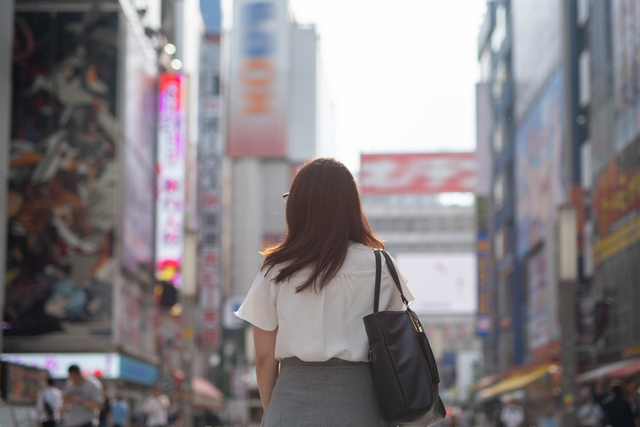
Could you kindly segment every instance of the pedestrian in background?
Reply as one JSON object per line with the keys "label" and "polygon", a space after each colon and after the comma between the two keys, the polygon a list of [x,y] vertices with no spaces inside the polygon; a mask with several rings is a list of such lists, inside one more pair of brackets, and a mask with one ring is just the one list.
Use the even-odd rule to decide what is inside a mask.
{"label": "pedestrian in background", "polygon": [[612,427],[635,427],[635,423],[633,419],[633,414],[630,405],[623,395],[623,391],[620,385],[616,384],[611,388],[612,394],[604,403],[603,407],[605,415],[606,425]]}
{"label": "pedestrian in background", "polygon": [[38,414],[37,418],[41,427],[56,427],[61,421],[62,395],[62,391],[55,387],[53,379],[49,377],[47,380],[47,385],[38,391],[37,395],[36,406]]}
{"label": "pedestrian in background", "polygon": [[522,408],[516,403],[515,399],[510,399],[503,408],[500,415],[500,419],[505,427],[519,427],[523,425],[524,419],[524,412]]}
{"label": "pedestrian in background", "polygon": [[598,403],[596,403],[594,398],[591,394],[586,397],[585,403],[578,409],[577,416],[581,427],[601,427],[604,417],[604,413],[602,409]]}
{"label": "pedestrian in background", "polygon": [[128,419],[130,410],[129,406],[125,400],[119,395],[117,395],[111,406],[112,418],[114,427],[125,427],[126,421]]}
{"label": "pedestrian in background", "polygon": [[[384,249],[384,243],[373,234],[365,215],[353,176],[343,164],[331,158],[320,158],[308,162],[297,174],[286,197],[286,234],[282,242],[265,250],[263,264],[241,307],[236,312],[237,316],[253,324],[258,387],[264,412],[261,426],[341,426],[352,425],[372,427],[388,425],[380,416],[369,364],[369,345],[362,318],[373,313],[376,267],[375,249]],[[406,310],[386,264],[382,262],[379,310],[401,311]],[[415,299],[406,286],[407,280],[399,273],[403,293],[410,303]]]}
{"label": "pedestrian in background", "polygon": [[103,402],[99,414],[99,427],[109,427],[110,423],[111,413],[111,406],[109,398],[106,394],[106,391],[103,387],[102,392],[102,396]]}
{"label": "pedestrian in background", "polygon": [[65,427],[93,427],[97,422],[97,413],[102,405],[102,390],[93,380],[85,379],[77,365],[73,365],[68,368],[69,378],[65,384],[63,397],[65,413],[66,414]]}
{"label": "pedestrian in background", "polygon": [[143,409],[146,415],[145,427],[166,427],[168,424],[168,420],[167,411],[171,405],[168,397],[162,393],[162,390],[160,386],[155,386],[152,395],[148,397],[143,404]]}

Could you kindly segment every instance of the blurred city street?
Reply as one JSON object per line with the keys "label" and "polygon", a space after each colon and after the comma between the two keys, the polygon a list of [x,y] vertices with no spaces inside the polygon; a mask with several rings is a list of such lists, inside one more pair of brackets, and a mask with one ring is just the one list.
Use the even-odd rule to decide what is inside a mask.
{"label": "blurred city street", "polygon": [[640,0],[398,0],[105,0],[2,0],[0,7],[0,390],[0,427],[151,427],[260,426],[262,414],[252,325],[235,316],[262,265],[261,251],[282,241],[287,233],[286,198],[296,173],[313,157],[335,157],[354,175],[368,223],[394,258],[415,298],[412,308],[419,317],[437,361],[440,394],[448,415],[438,426],[483,427],[640,427]]}

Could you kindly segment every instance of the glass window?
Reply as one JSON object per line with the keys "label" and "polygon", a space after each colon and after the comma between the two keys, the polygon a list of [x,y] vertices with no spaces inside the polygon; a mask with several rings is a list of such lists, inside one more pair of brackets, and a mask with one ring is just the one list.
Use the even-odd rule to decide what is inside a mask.
{"label": "glass window", "polygon": [[481,82],[486,82],[490,80],[491,74],[491,63],[492,53],[489,48],[485,48],[480,57],[479,63],[480,65],[480,74]]}
{"label": "glass window", "polygon": [[497,122],[493,132],[492,140],[492,144],[494,153],[498,153],[502,150],[503,146],[503,136],[504,132],[503,125],[503,121],[501,120]]}
{"label": "glass window", "polygon": [[501,3],[496,9],[496,22],[491,38],[491,44],[493,52],[499,52],[499,51],[506,36],[506,8]]}
{"label": "glass window", "polygon": [[503,204],[504,200],[504,173],[501,173],[494,182],[493,187],[493,200],[494,206],[496,210],[501,208]]}

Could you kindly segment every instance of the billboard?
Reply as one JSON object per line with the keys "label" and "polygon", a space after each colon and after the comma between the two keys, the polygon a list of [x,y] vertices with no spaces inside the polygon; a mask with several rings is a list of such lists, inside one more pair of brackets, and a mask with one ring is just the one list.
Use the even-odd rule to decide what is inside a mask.
{"label": "billboard", "polygon": [[165,73],[160,74],[158,106],[157,165],[156,228],[155,244],[156,250],[155,271],[156,277],[160,280],[172,283],[176,288],[180,288],[182,284],[181,275],[184,225],[185,195],[186,130],[184,89],[183,84],[185,79],[183,73]]}
{"label": "billboard", "polygon": [[594,182],[593,190],[593,208],[595,219],[597,241],[594,246],[594,259],[597,264],[640,239],[640,166],[640,140],[636,140],[619,155],[610,161]]}
{"label": "billboard", "polygon": [[56,338],[71,335],[74,339],[91,335],[106,339],[110,338],[117,190],[119,185],[117,100],[118,50],[119,19],[117,13],[44,13],[17,13],[14,58],[11,141],[10,146],[8,205],[8,227],[4,336],[55,334]]}
{"label": "billboard", "polygon": [[233,157],[248,156],[273,157],[284,157],[287,153],[287,135],[290,29],[288,6],[287,0],[234,0],[234,22],[231,38],[229,90],[228,154]]}
{"label": "billboard", "polygon": [[408,280],[408,286],[415,298],[412,308],[418,315],[465,314],[475,314],[477,307],[477,276],[476,253],[398,253],[395,258],[402,273]]}
{"label": "billboard", "polygon": [[375,154],[361,155],[360,184],[361,195],[429,194],[452,192],[475,192],[477,179],[477,162],[475,153],[421,153],[417,154]]}
{"label": "billboard", "polygon": [[128,22],[125,28],[126,53],[124,58],[126,78],[124,82],[124,103],[123,130],[125,143],[123,155],[125,184],[124,191],[122,245],[122,265],[133,274],[142,274],[146,278],[153,270],[154,223],[155,199],[155,153],[157,105],[157,89],[156,84],[157,68],[153,59],[147,57],[140,41]]}
{"label": "billboard", "polygon": [[615,149],[618,153],[634,140],[640,132],[640,99],[638,67],[640,63],[640,38],[637,33],[640,29],[640,4],[633,0],[613,0],[611,4],[612,10],[612,17],[613,73],[615,112],[614,135]]}
{"label": "billboard", "polygon": [[199,170],[203,172],[198,175],[199,183],[198,209],[201,221],[199,229],[198,274],[199,309],[200,317],[198,335],[201,348],[214,349],[221,344],[221,321],[220,316],[221,304],[221,221],[222,167],[223,151],[220,130],[220,59],[220,35],[206,35],[202,47],[200,83],[200,115]]}
{"label": "billboard", "polygon": [[[1,356],[2,361],[18,364],[28,367],[47,370],[53,379],[64,379],[68,377],[68,368],[72,365],[78,365],[85,377],[92,375],[101,379],[124,379],[141,384],[152,385],[157,381],[158,372],[156,367],[147,363],[115,353],[34,353],[6,353]],[[42,386],[41,382],[38,387]]]}
{"label": "billboard", "polygon": [[567,176],[563,167],[562,154],[565,133],[564,126],[563,72],[559,69],[552,77],[518,128],[516,134],[515,170],[517,191],[516,223],[517,233],[517,254],[522,257],[532,248],[543,240],[548,227],[553,225],[557,206],[567,200]]}

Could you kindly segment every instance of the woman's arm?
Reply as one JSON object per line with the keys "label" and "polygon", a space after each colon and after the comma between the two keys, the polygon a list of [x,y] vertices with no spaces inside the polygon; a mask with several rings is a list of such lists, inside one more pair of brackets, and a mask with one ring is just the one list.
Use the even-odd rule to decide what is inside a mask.
{"label": "woman's arm", "polygon": [[273,331],[267,331],[254,326],[253,329],[255,349],[256,349],[256,371],[259,391],[262,405],[265,410],[271,398],[272,393],[276,383],[278,375],[279,362],[275,357],[275,348],[277,328]]}

